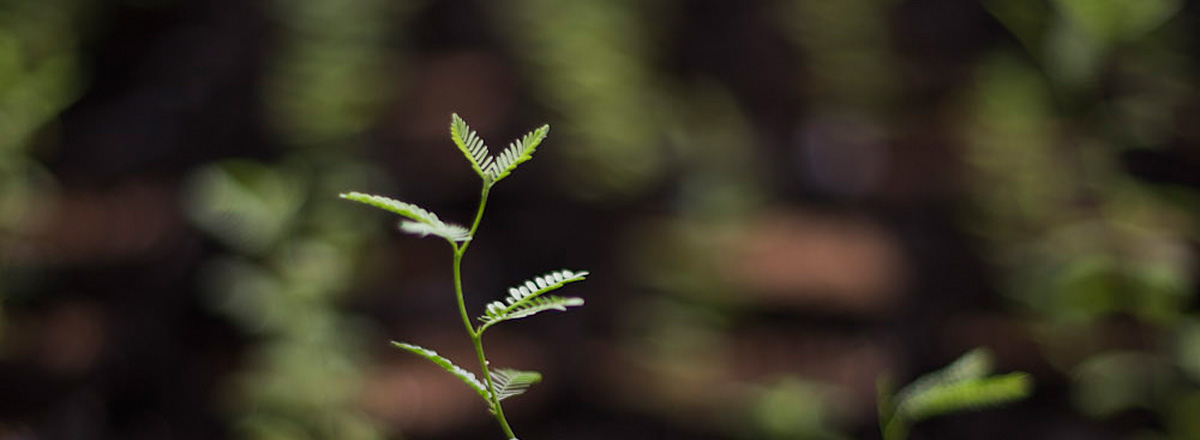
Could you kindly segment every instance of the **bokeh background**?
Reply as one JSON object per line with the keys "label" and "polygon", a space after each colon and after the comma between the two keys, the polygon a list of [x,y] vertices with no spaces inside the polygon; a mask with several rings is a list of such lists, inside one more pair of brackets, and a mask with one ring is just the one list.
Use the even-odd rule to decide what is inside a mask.
{"label": "bokeh background", "polygon": [[486,340],[495,364],[543,371],[546,381],[507,405],[517,433],[529,439],[876,439],[875,382],[882,373],[906,381],[981,345],[995,352],[1001,371],[1028,370],[1038,381],[1035,396],[1017,405],[919,424],[914,439],[1200,439],[1200,317],[1195,296],[1200,210],[1199,4],[1183,0],[496,0],[0,0],[0,439],[487,439],[501,435],[475,394],[431,364],[387,345],[393,338],[431,347],[467,366],[473,357],[454,310],[447,246],[443,242],[400,235],[391,216],[335,197],[349,189],[390,195],[464,223],[474,213],[479,181],[448,139],[449,114],[457,111],[496,148],[544,122],[554,128],[536,157],[498,187],[464,269],[468,305],[476,311],[518,281],[559,268],[591,270],[592,278],[569,291],[588,300],[584,308],[500,326]]}

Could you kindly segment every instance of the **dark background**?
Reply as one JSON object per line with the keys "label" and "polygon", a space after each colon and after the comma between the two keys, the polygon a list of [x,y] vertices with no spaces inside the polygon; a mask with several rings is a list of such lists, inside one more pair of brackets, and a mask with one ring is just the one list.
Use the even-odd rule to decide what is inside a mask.
{"label": "dark background", "polygon": [[1006,407],[922,422],[912,438],[1200,439],[1200,323],[1194,307],[1200,150],[1196,3],[1179,0],[996,0],[563,1],[205,0],[0,0],[0,439],[443,439],[499,437],[492,419],[470,390],[425,361],[389,347],[393,338],[429,347],[468,367],[474,358],[454,309],[449,249],[440,241],[400,235],[391,216],[336,198],[354,189],[420,204],[450,221],[468,223],[477,203],[478,181],[448,138],[450,113],[458,112],[497,150],[543,122],[554,127],[535,157],[497,187],[464,268],[467,305],[476,313],[519,281],[560,268],[592,271],[588,281],[563,290],[586,299],[586,307],[504,324],[488,334],[493,364],[540,370],[546,380],[505,406],[522,438],[789,439],[876,438],[875,380],[885,373],[903,383],[980,346],[992,350],[1000,371],[1028,370],[1037,382],[1034,397]]}

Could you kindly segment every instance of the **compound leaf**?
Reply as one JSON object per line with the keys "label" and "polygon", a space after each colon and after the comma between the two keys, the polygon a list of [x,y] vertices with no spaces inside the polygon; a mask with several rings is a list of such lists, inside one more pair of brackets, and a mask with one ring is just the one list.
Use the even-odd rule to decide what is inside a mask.
{"label": "compound leaf", "polygon": [[498,369],[492,371],[490,374],[497,398],[501,400],[524,393],[529,387],[541,381],[542,377],[541,374],[535,371],[525,371],[510,369]]}
{"label": "compound leaf", "polygon": [[1032,380],[1027,373],[1015,372],[1007,374],[982,378],[976,378],[934,386],[909,396],[898,405],[897,411],[908,420],[913,422],[948,413],[992,407],[1028,397],[1032,390]]}
{"label": "compound leaf", "polygon": [[489,151],[481,137],[473,130],[467,124],[458,114],[453,113],[450,128],[452,140],[468,160],[472,167],[481,178],[487,180],[491,178],[489,170],[493,165],[493,158],[489,155]]}
{"label": "compound leaf", "polygon": [[533,153],[537,147],[546,137],[550,129],[550,125],[543,125],[510,144],[507,148],[498,155],[487,170],[493,182],[498,181],[507,176],[520,164],[531,159]]}
{"label": "compound leaf", "polygon": [[519,304],[502,309],[492,308],[500,302],[495,302],[489,305],[487,314],[480,318],[486,327],[502,321],[524,318],[548,310],[566,311],[567,307],[575,307],[584,305],[584,299],[575,297],[562,297],[550,295],[527,300]]}
{"label": "compound leaf", "polygon": [[471,240],[470,231],[462,226],[451,224],[430,224],[406,221],[402,221],[399,225],[400,230],[407,233],[424,237],[430,235],[438,236],[452,241],[461,242]]}
{"label": "compound leaf", "polygon": [[461,226],[444,222],[435,214],[412,204],[392,199],[387,197],[356,192],[339,194],[341,198],[369,205],[398,214],[410,220],[401,223],[399,227],[402,231],[422,236],[435,235],[456,242],[468,241],[471,237],[469,231]]}
{"label": "compound leaf", "polygon": [[987,349],[977,348],[966,353],[949,365],[939,370],[920,377],[905,387],[896,394],[895,400],[899,402],[938,386],[965,380],[982,378],[990,373],[993,368],[993,361],[991,353]]}
{"label": "compound leaf", "polygon": [[548,310],[554,310],[565,311],[567,307],[581,306],[585,302],[580,298],[576,298],[553,296],[541,296],[546,293],[560,288],[566,284],[584,280],[589,273],[585,271],[575,272],[568,270],[563,270],[536,277],[509,289],[509,296],[503,301],[494,301],[486,306],[485,315],[478,317],[483,323],[480,331],[498,322],[526,317]]}
{"label": "compound leaf", "polygon": [[1028,373],[1018,372],[995,376],[991,376],[993,361],[991,353],[984,349],[975,349],[965,354],[948,366],[938,371],[922,376],[896,394],[892,402],[893,413],[909,423],[948,413],[995,406],[1027,397],[1032,389],[1032,381]]}
{"label": "compound leaf", "polygon": [[339,194],[341,198],[358,202],[386,210],[418,222],[425,223],[441,222],[441,220],[434,214],[415,205],[382,196],[368,194],[357,192]]}
{"label": "compound leaf", "polygon": [[410,352],[427,359],[458,378],[475,391],[486,402],[490,404],[489,393],[484,385],[478,380],[474,374],[454,364],[449,360],[439,355],[435,351],[411,344],[396,341],[392,341],[393,345],[399,348]]}

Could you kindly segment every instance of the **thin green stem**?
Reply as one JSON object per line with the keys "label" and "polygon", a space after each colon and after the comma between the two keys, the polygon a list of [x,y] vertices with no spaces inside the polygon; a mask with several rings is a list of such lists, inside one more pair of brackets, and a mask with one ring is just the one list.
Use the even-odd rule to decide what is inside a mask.
{"label": "thin green stem", "polygon": [[466,242],[461,247],[456,246],[454,251],[453,272],[454,284],[457,304],[462,320],[467,331],[473,340],[476,336],[476,333],[472,325],[465,305],[461,277],[461,261],[465,252]]}
{"label": "thin green stem", "polygon": [[472,339],[481,368],[483,372],[491,401],[492,412],[508,439],[516,439],[515,434],[508,423],[505,416],[493,383],[488,367],[488,362],[484,354],[481,337],[475,334]]}
{"label": "thin green stem", "polygon": [[[481,335],[472,325],[465,304],[461,278],[461,267],[462,259],[471,241],[467,241],[460,244],[452,243],[454,250],[453,273],[457,303],[463,323],[475,349],[482,373],[487,385],[491,410],[504,433],[508,439],[517,438],[506,419],[499,401],[488,366],[488,362],[484,353]],[[491,186],[489,182],[485,181],[476,215],[470,230],[470,236],[473,238],[483,216]]]}
{"label": "thin green stem", "polygon": [[[480,223],[486,206],[492,183],[485,181],[481,192],[481,196],[477,212],[469,232],[469,236],[473,237]],[[461,247],[465,248],[469,242],[467,242]]]}

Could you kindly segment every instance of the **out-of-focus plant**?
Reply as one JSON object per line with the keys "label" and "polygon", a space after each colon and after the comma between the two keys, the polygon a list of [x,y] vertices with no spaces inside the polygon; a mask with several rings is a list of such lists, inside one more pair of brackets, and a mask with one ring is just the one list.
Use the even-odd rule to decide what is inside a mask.
{"label": "out-of-focus plant", "polygon": [[882,2],[866,0],[850,0],[833,3],[817,0],[788,0],[780,3],[777,17],[784,34],[802,53],[812,77],[811,100],[824,111],[853,111],[871,117],[886,116],[885,111],[890,107],[898,89],[896,81],[892,76],[872,74],[890,69],[894,64],[888,44],[887,17],[893,2]]}
{"label": "out-of-focus plant", "polygon": [[[1188,439],[1186,424],[1174,421],[1197,406],[1175,406],[1197,395],[1195,379],[1182,375],[1189,330],[1194,261],[1187,239],[1194,236],[1195,210],[1171,200],[1187,190],[1176,188],[1166,191],[1130,178],[1122,169],[1121,155],[1131,151],[1165,149],[1173,140],[1179,107],[1198,91],[1187,80],[1193,67],[1183,63],[1185,25],[1171,21],[1184,3],[1178,0],[1157,0],[1141,2],[1057,0],[1049,1],[985,1],[987,9],[1012,32],[1028,54],[1014,55],[1002,50],[983,58],[971,92],[965,130],[978,210],[968,224],[993,244],[995,261],[1004,270],[1008,293],[1032,311],[1030,322],[1048,360],[1074,380],[1071,392],[1079,411],[1101,419],[1135,407],[1160,412],[1169,435]],[[1122,326],[1133,326],[1139,336],[1134,346],[1109,338]],[[1181,368],[1171,368],[1170,361],[1180,362]]]}
{"label": "out-of-focus plant", "polygon": [[807,184],[824,193],[854,198],[878,190],[891,157],[888,141],[907,115],[896,104],[900,95],[901,75],[878,75],[873,73],[900,69],[889,36],[889,18],[898,2],[866,0],[852,0],[833,2],[817,0],[785,0],[775,3],[774,13],[782,34],[794,47],[805,66],[806,86],[802,92],[806,108],[789,143],[798,159],[796,166],[802,168],[798,174]]}
{"label": "out-of-focus plant", "polygon": [[387,103],[401,71],[397,68],[402,54],[387,51],[391,28],[412,16],[423,1],[390,2],[385,0],[354,0],[342,2],[322,0],[270,1],[284,33],[268,65],[265,87],[266,99],[271,105],[270,117],[279,137],[292,146],[328,146],[343,143],[361,134],[372,125],[382,105]]}
{"label": "out-of-focus plant", "polygon": [[[29,225],[38,223],[35,200],[45,199],[53,184],[51,176],[30,154],[38,138],[64,108],[76,99],[80,90],[77,62],[78,24],[76,20],[81,5],[73,0],[18,0],[0,2],[0,265],[0,312],[12,288],[12,281],[23,262],[17,254]],[[0,324],[4,316],[0,313]]]}
{"label": "out-of-focus plant", "polygon": [[830,385],[794,377],[785,377],[775,383],[761,388],[751,400],[751,414],[747,421],[738,421],[747,425],[756,425],[757,435],[743,437],[748,438],[775,440],[844,440],[852,438],[831,426],[830,419],[835,418],[827,399],[830,392]]}
{"label": "out-of-focus plant", "polygon": [[898,391],[894,391],[887,378],[880,378],[878,389],[878,411],[881,430],[884,440],[902,440],[908,438],[911,425],[929,418],[960,412],[996,406],[1026,398],[1032,391],[1032,381],[1027,373],[1017,372],[998,375],[992,375],[993,361],[990,353],[983,349],[976,349],[965,354],[945,368],[920,377]]}
{"label": "out-of-focus plant", "polygon": [[212,259],[200,275],[211,303],[255,339],[246,354],[247,366],[227,383],[236,437],[247,439],[384,439],[388,429],[359,409],[370,349],[361,342],[370,339],[370,325],[363,319],[338,307],[352,284],[354,272],[374,233],[367,218],[347,214],[337,201],[318,195],[336,193],[347,185],[363,185],[376,172],[355,155],[368,129],[375,123],[402,71],[403,52],[397,50],[390,33],[394,26],[403,25],[420,2],[293,0],[267,2],[275,32],[264,70],[263,97],[269,127],[282,148],[271,163],[242,159],[208,165],[192,173],[186,197],[190,220],[227,249],[227,253]]}
{"label": "out-of-focus plant", "polygon": [[557,131],[571,140],[572,148],[564,152],[572,157],[562,171],[564,176],[571,176],[566,185],[578,195],[598,199],[627,197],[647,190],[660,178],[667,159],[660,119],[669,103],[663,93],[666,88],[655,76],[652,66],[658,40],[656,30],[667,29],[663,22],[652,19],[661,1],[629,0],[566,3],[550,0],[522,0],[501,6],[496,3],[494,13],[507,23],[505,37],[511,38],[517,56],[524,58],[529,77],[539,79],[530,85],[544,104],[561,113],[564,122]]}
{"label": "out-of-focus plant", "polygon": [[360,220],[340,213],[310,194],[362,179],[365,170],[350,163],[315,164],[298,161],[274,166],[238,159],[204,167],[190,177],[187,211],[193,222],[230,251],[207,262],[200,273],[208,304],[225,314],[255,340],[247,354],[247,368],[228,382],[237,437],[249,439],[299,438],[373,440],[384,436],[377,424],[359,411],[356,401],[362,387],[360,373],[368,350],[359,342],[368,331],[362,323],[337,308],[340,294],[351,289],[355,264],[369,238],[369,227]]}
{"label": "out-of-focus plant", "polygon": [[564,311],[569,307],[581,306],[584,301],[580,298],[545,295],[570,283],[581,281],[589,274],[585,271],[560,270],[536,277],[510,288],[505,300],[488,303],[484,314],[478,317],[479,324],[473,325],[465,304],[461,276],[462,259],[476,232],[484,213],[489,194],[494,185],[507,176],[520,164],[531,159],[535,150],[549,132],[549,125],[544,125],[510,144],[508,148],[493,156],[483,141],[458,115],[454,113],[450,127],[451,138],[483,181],[479,204],[470,228],[442,221],[438,216],[417,206],[385,197],[354,192],[344,193],[341,197],[389,211],[404,217],[399,226],[401,231],[421,236],[435,236],[446,240],[453,250],[452,266],[455,296],[462,322],[475,350],[484,381],[480,381],[474,374],[458,366],[431,350],[403,342],[392,342],[396,347],[424,357],[463,381],[485,401],[508,439],[517,439],[504,414],[501,400],[524,393],[528,387],[541,380],[541,374],[534,371],[490,368],[482,343],[483,334],[490,326],[506,321],[528,317],[541,312],[553,310]]}

